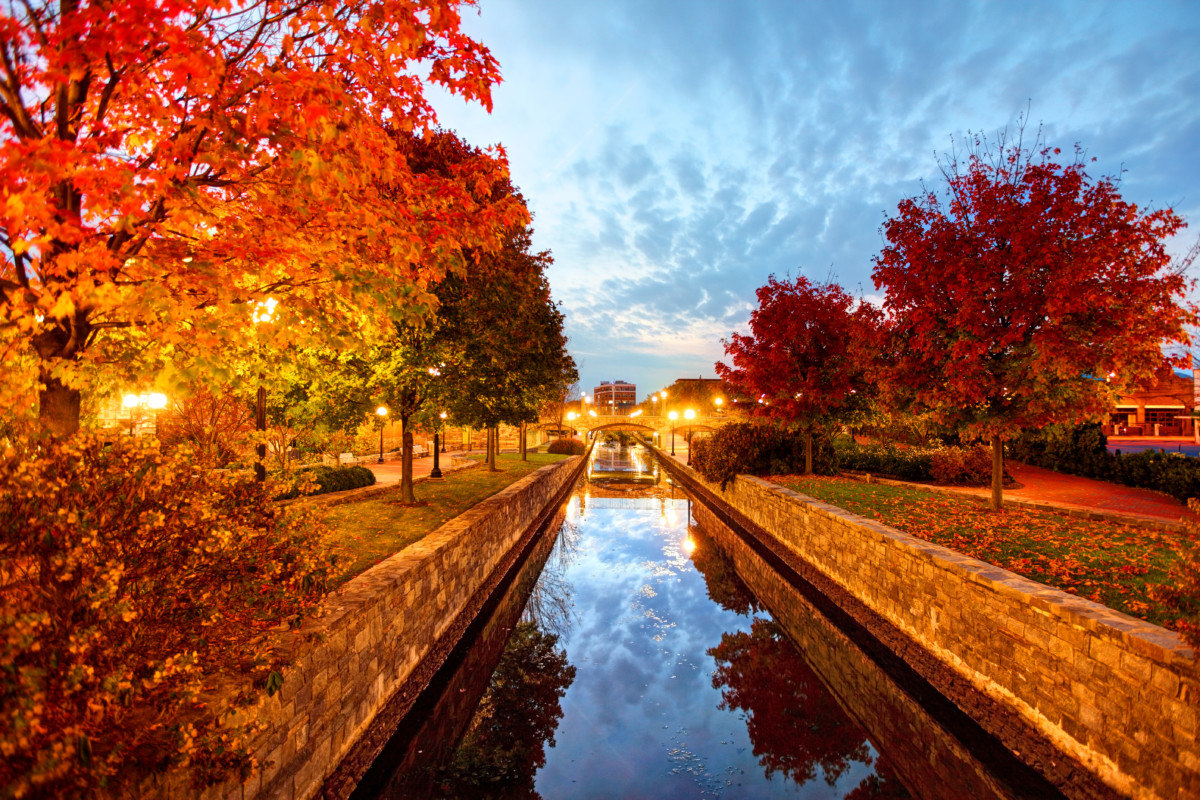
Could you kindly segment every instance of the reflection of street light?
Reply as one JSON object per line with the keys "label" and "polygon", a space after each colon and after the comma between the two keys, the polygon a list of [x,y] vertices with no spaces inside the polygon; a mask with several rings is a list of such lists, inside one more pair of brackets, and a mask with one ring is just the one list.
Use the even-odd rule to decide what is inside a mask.
{"label": "reflection of street light", "polygon": [[376,413],[379,417],[380,431],[380,448],[378,461],[379,465],[384,463],[383,452],[383,432],[385,423],[385,419],[388,413],[388,408],[381,406],[376,409]]}
{"label": "reflection of street light", "polygon": [[675,422],[678,418],[677,412],[673,411],[668,413],[668,417],[671,422],[671,449],[670,453],[673,457],[675,454]]}
{"label": "reflection of street light", "polygon": [[446,417],[446,412],[442,411],[439,415],[439,422],[435,428],[433,452],[433,466],[429,475],[430,479],[441,479],[443,476],[439,464],[439,433],[442,423]]}

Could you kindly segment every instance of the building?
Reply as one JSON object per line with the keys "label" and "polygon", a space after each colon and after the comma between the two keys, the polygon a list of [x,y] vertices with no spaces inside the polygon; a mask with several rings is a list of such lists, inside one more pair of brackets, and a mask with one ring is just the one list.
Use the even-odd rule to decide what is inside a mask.
{"label": "building", "polygon": [[603,414],[625,414],[630,412],[636,404],[636,385],[618,380],[604,381],[593,389],[593,397],[597,412]]}
{"label": "building", "polygon": [[1192,436],[1194,431],[1191,413],[1196,404],[1196,388],[1193,377],[1172,372],[1151,385],[1141,388],[1129,395],[1123,395],[1118,399],[1115,410],[1110,414],[1110,424],[1104,427],[1107,434],[1143,436]]}

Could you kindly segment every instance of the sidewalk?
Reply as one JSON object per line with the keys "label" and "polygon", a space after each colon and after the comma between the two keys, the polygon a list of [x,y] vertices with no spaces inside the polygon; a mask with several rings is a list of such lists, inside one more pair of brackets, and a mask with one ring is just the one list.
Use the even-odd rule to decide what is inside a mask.
{"label": "sidewalk", "polygon": [[[371,470],[376,475],[376,485],[398,484],[402,476],[402,463],[400,458],[389,459],[380,465],[376,457],[363,459],[361,465]],[[439,467],[443,474],[459,469],[465,468],[465,466],[453,467],[451,463],[451,456],[464,456],[479,453],[483,451],[458,451],[439,453]],[[413,458],[413,479],[428,478],[433,466],[433,457],[431,455],[421,458]]]}

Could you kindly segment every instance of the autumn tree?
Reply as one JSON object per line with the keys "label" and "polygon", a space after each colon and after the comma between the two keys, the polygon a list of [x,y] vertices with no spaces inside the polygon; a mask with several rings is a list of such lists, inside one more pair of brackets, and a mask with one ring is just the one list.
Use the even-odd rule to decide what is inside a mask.
{"label": "autumn tree", "polygon": [[66,435],[78,428],[80,393],[96,370],[120,363],[133,370],[151,350],[187,345],[196,353],[195,368],[222,370],[218,357],[225,344],[246,337],[252,305],[270,296],[288,297],[281,334],[291,338],[345,336],[430,312],[430,285],[456,263],[441,256],[468,247],[482,252],[498,244],[501,229],[528,218],[511,197],[498,204],[479,204],[478,186],[507,179],[502,155],[474,160],[451,176],[414,174],[405,154],[405,139],[423,135],[437,120],[423,90],[431,83],[490,108],[490,87],[499,80],[498,66],[485,47],[461,33],[459,10],[471,0],[358,0],[348,3],[298,2],[151,4],[117,6],[72,1],[18,3],[0,22],[0,185],[0,351],[5,361],[37,355],[41,428]]}
{"label": "autumn tree", "polygon": [[1192,285],[1171,263],[1163,242],[1183,227],[1183,221],[1170,209],[1147,212],[1121,198],[1115,178],[1090,178],[1080,149],[1068,163],[1058,163],[1062,151],[1042,146],[1040,136],[1031,150],[1001,134],[993,146],[977,138],[964,163],[952,156],[941,163],[946,189],[904,200],[883,228],[888,244],[875,261],[874,283],[883,290],[893,335],[900,344],[888,378],[911,395],[915,408],[992,445],[992,508],[1002,507],[1003,442],[1026,428],[1099,419],[1109,410],[1118,393],[1151,378],[1165,364],[1185,364],[1163,353],[1164,342],[1188,342],[1186,325],[1196,323],[1195,307],[1182,301]]}
{"label": "autumn tree", "polygon": [[718,361],[715,371],[736,392],[750,399],[751,414],[795,423],[805,437],[805,474],[812,474],[812,439],[815,431],[834,422],[847,422],[865,410],[872,392],[870,374],[876,337],[882,315],[872,304],[855,301],[837,284],[813,284],[801,276],[792,281],[779,281],[771,275],[767,284],[756,291],[759,306],[750,314],[750,336],[735,333],[723,343],[733,366]]}

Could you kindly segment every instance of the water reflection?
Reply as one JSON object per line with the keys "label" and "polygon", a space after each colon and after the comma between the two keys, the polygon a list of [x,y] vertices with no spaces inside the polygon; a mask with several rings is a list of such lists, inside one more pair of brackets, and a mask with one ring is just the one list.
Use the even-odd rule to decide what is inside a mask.
{"label": "water reflection", "polygon": [[[861,654],[832,653],[829,637],[779,577],[765,577],[744,543],[690,525],[691,502],[631,449],[595,453],[590,478],[571,499],[559,540],[501,654],[466,664],[478,691],[453,682],[446,691],[480,698],[471,714],[459,697],[438,704],[456,719],[435,726],[447,739],[415,738],[404,756],[391,758],[401,771],[390,783],[405,797],[518,798],[772,798],[776,797],[907,798],[910,763],[893,767],[872,742],[877,730],[862,721],[876,703],[894,717],[883,727],[907,740],[882,750],[916,761],[917,796],[988,796],[990,779],[939,774],[939,769],[962,770],[961,752],[925,729],[920,715],[887,695],[887,683]],[[852,718],[846,712],[846,692],[861,692]],[[848,679],[835,696],[826,687]],[[793,644],[799,640],[809,654],[807,660]]]}

